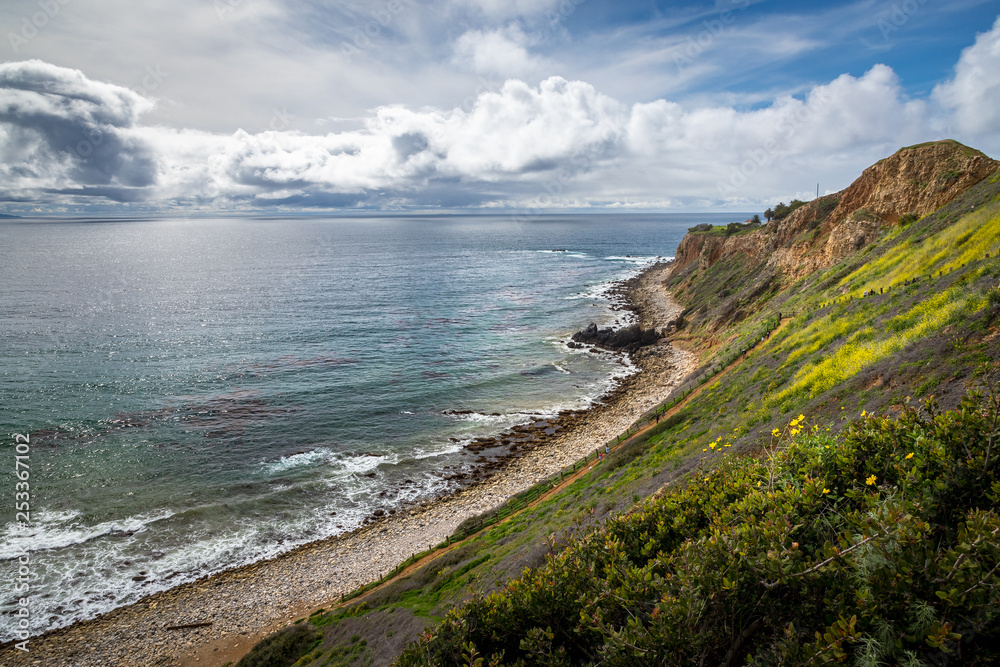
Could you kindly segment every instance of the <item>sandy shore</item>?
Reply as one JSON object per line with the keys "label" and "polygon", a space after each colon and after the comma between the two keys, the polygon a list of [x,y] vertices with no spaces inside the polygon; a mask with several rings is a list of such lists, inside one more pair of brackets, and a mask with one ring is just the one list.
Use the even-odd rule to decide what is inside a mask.
{"label": "sandy shore", "polygon": [[[44,665],[75,666],[218,665],[237,660],[264,635],[320,607],[327,607],[341,595],[380,577],[414,553],[445,540],[464,519],[499,507],[510,497],[576,461],[625,430],[645,412],[663,400],[697,365],[694,355],[664,343],[642,350],[634,359],[642,372],[627,378],[611,400],[588,411],[552,441],[506,463],[486,481],[460,490],[451,496],[403,511],[347,535],[316,542],[274,559],[222,573],[156,594],[95,619],[31,639],[27,654],[9,647],[0,652],[0,663],[7,665]],[[644,327],[662,328],[682,310],[661,287],[668,266],[656,265],[631,282],[626,292]],[[204,627],[172,630],[167,627],[210,622]]]}

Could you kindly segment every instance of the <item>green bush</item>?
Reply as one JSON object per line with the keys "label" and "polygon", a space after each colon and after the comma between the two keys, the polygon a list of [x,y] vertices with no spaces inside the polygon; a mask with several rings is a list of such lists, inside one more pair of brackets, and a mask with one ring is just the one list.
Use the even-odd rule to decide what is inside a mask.
{"label": "green bush", "polygon": [[488,665],[591,665],[797,664],[851,661],[857,664],[941,664],[958,654],[969,664],[995,664],[1000,598],[1000,479],[996,474],[1000,429],[999,398],[971,392],[953,412],[907,409],[897,418],[866,416],[835,438],[816,426],[805,434],[798,418],[780,437],[779,445],[760,457],[725,456],[711,473],[700,472],[684,486],[646,503],[631,514],[611,520],[494,594],[474,598],[404,652],[398,665],[464,665],[474,655]]}
{"label": "green bush", "polygon": [[307,653],[317,646],[322,639],[321,633],[307,623],[300,623],[270,636],[259,643],[242,659],[237,663],[237,667],[290,667],[303,655]]}
{"label": "green bush", "polygon": [[773,218],[780,221],[805,204],[803,201],[795,199],[787,205],[780,203],[773,208]]}

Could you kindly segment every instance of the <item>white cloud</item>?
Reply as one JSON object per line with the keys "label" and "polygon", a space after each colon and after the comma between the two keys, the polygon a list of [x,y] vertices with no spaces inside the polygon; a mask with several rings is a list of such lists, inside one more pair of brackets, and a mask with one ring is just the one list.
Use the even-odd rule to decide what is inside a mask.
{"label": "white cloud", "polygon": [[457,7],[472,10],[494,20],[507,20],[512,18],[559,13],[561,4],[570,5],[569,9],[562,9],[563,13],[571,12],[573,8],[586,0],[453,0],[453,4]]}
{"label": "white cloud", "polygon": [[[903,145],[930,138],[935,120],[926,101],[907,99],[892,68],[879,64],[860,77],[845,75],[812,89],[802,98],[782,96],[766,107],[745,111],[731,106],[690,107],[666,100],[626,105],[583,82],[551,77],[534,86],[512,78],[496,89],[481,91],[466,107],[445,109],[381,106],[370,112],[359,129],[318,134],[280,128],[255,134],[239,131],[226,134],[141,124],[153,103],[129,89],[90,79],[77,70],[31,61],[0,65],[0,155],[3,159],[1,196],[10,199],[32,198],[51,207],[83,200],[145,202],[151,206],[193,206],[219,209],[282,206],[621,206],[657,202],[672,206],[736,206],[807,194],[820,180],[824,190],[844,187],[867,165]],[[81,140],[94,144],[85,156],[73,146]],[[967,50],[957,72],[971,60]]]}
{"label": "white cloud", "polygon": [[977,35],[975,44],[964,50],[955,68],[954,78],[936,87],[933,94],[935,100],[952,113],[955,127],[961,133],[975,139],[989,141],[994,149],[1000,149],[1000,142],[997,138],[1000,133],[1000,17],[989,32]]}
{"label": "white cloud", "polygon": [[452,61],[463,69],[470,69],[477,73],[489,76],[514,77],[527,77],[546,68],[546,63],[541,59],[531,55],[528,49],[529,38],[518,24],[511,24],[505,28],[494,30],[470,30],[461,35],[456,41]]}
{"label": "white cloud", "polygon": [[896,76],[890,68],[879,64],[859,79],[846,74],[828,84],[814,87],[804,99],[781,97],[768,107],[751,111],[738,111],[730,106],[689,109],[663,100],[633,106],[628,133],[628,145],[633,155],[641,157],[647,175],[656,174],[703,196],[721,197],[734,202],[755,192],[793,192],[805,185],[803,177],[828,180],[851,177],[836,165],[844,155],[855,174],[868,163],[858,164],[864,154],[876,159],[906,143],[926,138],[928,130],[924,103],[904,99]]}

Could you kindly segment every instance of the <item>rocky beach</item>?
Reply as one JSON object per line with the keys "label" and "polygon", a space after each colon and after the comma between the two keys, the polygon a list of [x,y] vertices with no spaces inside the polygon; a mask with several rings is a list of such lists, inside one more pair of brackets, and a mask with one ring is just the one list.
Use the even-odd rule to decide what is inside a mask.
{"label": "rocky beach", "polygon": [[[631,361],[638,369],[590,410],[566,413],[544,423],[530,425],[469,445],[470,454],[480,454],[478,470],[463,488],[449,496],[369,518],[363,527],[349,534],[309,544],[273,559],[224,572],[156,594],[96,618],[31,639],[29,654],[6,647],[0,653],[0,663],[15,665],[222,665],[236,661],[268,633],[319,608],[335,604],[340,596],[379,578],[413,554],[443,541],[466,519],[497,508],[509,498],[594,451],[596,447],[617,436],[663,399],[696,367],[696,356],[660,339],[631,353]],[[661,286],[670,265],[659,263],[617,287],[642,329],[662,329],[682,311]]]}

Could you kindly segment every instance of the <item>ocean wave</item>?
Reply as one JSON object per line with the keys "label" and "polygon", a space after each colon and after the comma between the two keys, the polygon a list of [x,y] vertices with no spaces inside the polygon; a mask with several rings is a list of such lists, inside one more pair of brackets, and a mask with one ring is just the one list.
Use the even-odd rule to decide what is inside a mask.
{"label": "ocean wave", "polygon": [[343,458],[337,458],[336,461],[343,471],[354,474],[364,474],[376,470],[382,463],[394,463],[398,461],[385,455],[375,454],[355,456]]}
{"label": "ocean wave", "polygon": [[[39,519],[23,530],[15,523],[8,524],[4,531],[3,542],[0,546],[0,560],[10,560],[20,555],[22,544],[31,544],[31,551],[43,551],[68,547],[87,543],[93,540],[112,534],[117,533],[127,536],[142,532],[151,524],[170,518],[175,512],[165,511],[160,513],[133,516],[124,519],[108,521],[89,526],[73,521],[67,525],[63,522],[45,522]],[[17,545],[10,540],[17,540]],[[61,528],[58,523],[64,524]]]}
{"label": "ocean wave", "polygon": [[563,297],[564,300],[597,300],[606,299],[609,291],[613,286],[616,281],[605,281],[588,286],[584,291]]}
{"label": "ocean wave", "polygon": [[430,448],[418,447],[414,449],[409,453],[408,458],[415,460],[422,460],[444,456],[460,452],[468,443],[472,441],[472,438],[467,439],[456,442],[443,443],[439,446]]}
{"label": "ocean wave", "polygon": [[560,249],[558,250],[538,250],[534,252],[545,254],[551,254],[568,257],[571,257],[579,259],[593,259],[593,256],[583,251],[569,250],[564,250]]}
{"label": "ocean wave", "polygon": [[275,461],[266,462],[262,467],[262,472],[267,475],[271,475],[289,470],[295,468],[312,465],[328,460],[334,454],[330,450],[323,448],[318,448],[309,451],[299,452],[288,456],[282,457]]}
{"label": "ocean wave", "polygon": [[665,261],[673,258],[667,258],[660,256],[627,256],[609,256],[602,258],[606,261],[624,262],[627,263],[634,264],[640,267],[650,266],[658,261]]}
{"label": "ocean wave", "polygon": [[503,425],[508,423],[515,425],[528,421],[532,413],[521,412],[501,413],[492,413],[488,414],[471,411],[446,411],[444,414],[459,421],[467,422],[484,425]]}

